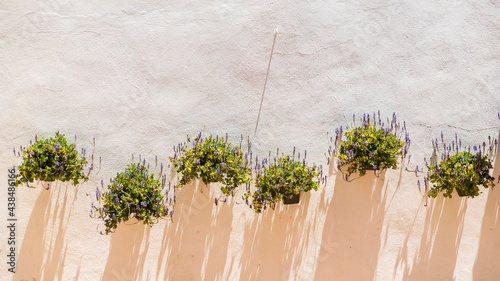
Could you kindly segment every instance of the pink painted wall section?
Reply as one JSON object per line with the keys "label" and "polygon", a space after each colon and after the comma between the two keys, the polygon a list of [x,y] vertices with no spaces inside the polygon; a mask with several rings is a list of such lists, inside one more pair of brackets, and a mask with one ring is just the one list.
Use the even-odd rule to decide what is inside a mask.
{"label": "pink painted wall section", "polygon": [[[484,190],[478,198],[427,199],[416,184],[419,177],[403,170],[390,170],[376,176],[372,173],[348,183],[325,159],[330,137],[336,127],[349,125],[353,113],[359,115],[380,110],[384,117],[396,112],[405,123],[412,139],[410,167],[423,164],[432,154],[431,138],[439,138],[441,130],[450,141],[456,132],[468,146],[499,136],[500,86],[499,1],[463,1],[454,3],[430,1],[272,1],[153,1],[141,3],[134,1],[27,1],[1,1],[0,7],[0,124],[3,132],[0,141],[0,280],[206,280],[496,280],[500,274],[500,190]],[[99,235],[104,223],[88,217],[96,186],[123,170],[133,154],[167,163],[174,145],[201,131],[207,134],[229,134],[231,142],[239,143],[240,133],[251,138],[255,154],[263,157],[280,146],[280,152],[291,153],[294,146],[301,151],[307,149],[308,163],[322,165],[329,179],[319,190],[303,195],[299,205],[282,205],[257,215],[241,200],[242,190],[228,202],[214,205],[214,197],[220,195],[217,183],[207,186],[197,181],[178,190],[174,219],[161,221],[152,228],[133,222],[122,223],[113,235]],[[8,272],[10,254],[7,200],[8,169],[22,161],[12,153],[12,148],[27,144],[35,135],[49,137],[59,130],[71,139],[77,134],[77,147],[92,150],[92,138],[96,138],[95,155],[102,158],[102,169],[87,182],[76,187],[58,182],[47,192],[38,182],[35,189],[20,187],[16,189],[15,274]],[[275,29],[278,31],[257,133],[254,132]],[[497,153],[493,173],[500,177],[500,158]],[[174,183],[179,179],[171,170],[166,175]]]}

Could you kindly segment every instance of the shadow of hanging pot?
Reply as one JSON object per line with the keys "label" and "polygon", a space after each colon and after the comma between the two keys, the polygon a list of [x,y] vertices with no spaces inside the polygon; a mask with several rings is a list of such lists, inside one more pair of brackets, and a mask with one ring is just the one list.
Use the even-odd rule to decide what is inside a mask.
{"label": "shadow of hanging pot", "polygon": [[293,197],[288,198],[287,196],[283,196],[283,201],[285,205],[292,204],[296,204],[300,202],[300,193],[298,194],[291,196]]}

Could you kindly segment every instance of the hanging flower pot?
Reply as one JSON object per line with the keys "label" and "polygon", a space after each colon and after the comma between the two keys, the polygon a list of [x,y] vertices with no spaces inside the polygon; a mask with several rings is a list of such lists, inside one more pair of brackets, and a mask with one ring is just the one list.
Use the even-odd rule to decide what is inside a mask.
{"label": "hanging flower pot", "polygon": [[[374,170],[397,169],[399,159],[403,159],[407,153],[411,142],[407,133],[405,123],[401,126],[394,112],[391,121],[387,120],[387,124],[381,121],[380,110],[377,115],[364,114],[361,120],[361,126],[355,126],[355,115],[353,115],[353,126],[345,130],[341,127],[335,130],[336,135],[334,143],[335,149],[331,145],[327,154],[337,158],[337,165],[339,170],[345,174],[344,179],[348,180],[351,174],[358,172],[360,176],[364,176],[368,170]],[[328,164],[332,159],[328,156]]]}
{"label": "hanging flower pot", "polygon": [[[89,175],[93,168],[93,162],[86,173],[85,168],[88,162],[85,156],[87,151],[83,148],[80,154],[76,149],[76,145],[68,142],[64,135],[57,132],[54,138],[50,138],[46,139],[35,136],[35,142],[30,141],[30,147],[21,147],[16,154],[23,157],[23,163],[18,166],[18,173],[16,176],[16,185],[24,184],[29,187],[31,183],[37,180],[44,182],[44,186],[47,190],[53,185],[52,183],[57,180],[63,182],[72,181],[73,185],[76,185],[87,180]],[[14,155],[16,151],[14,147]]]}
{"label": "hanging flower pot", "polygon": [[494,156],[498,141],[489,137],[488,145],[484,141],[482,145],[470,147],[466,150],[462,150],[462,142],[455,134],[455,140],[450,144],[445,144],[443,140],[443,134],[441,134],[442,144],[439,143],[437,139],[433,140],[433,145],[436,155],[441,149],[441,160],[431,164],[426,163],[428,171],[425,180],[434,184],[429,190],[427,196],[435,198],[440,192],[445,197],[451,198],[453,190],[456,190],[460,197],[473,197],[477,196],[481,193],[479,187],[481,186],[485,188],[494,187],[494,177],[490,175],[490,170],[493,166],[489,154]]}
{"label": "hanging flower pot", "polygon": [[[323,179],[321,168],[316,166],[308,167],[305,159],[306,153],[304,153],[304,159],[300,159],[300,153],[298,153],[298,158],[295,158],[295,148],[292,156],[287,156],[277,157],[272,160],[264,158],[260,163],[257,156],[255,170],[257,174],[255,180],[255,186],[257,190],[253,192],[248,191],[243,197],[253,210],[259,213],[269,206],[274,208],[278,202],[283,201],[284,204],[297,204],[300,200],[300,194],[302,191],[307,192],[312,189],[317,190],[321,181]],[[252,202],[248,203],[251,196]]]}
{"label": "hanging flower pot", "polygon": [[[194,179],[200,178],[206,184],[218,182],[222,184],[221,190],[224,196],[234,196],[238,186],[242,184],[249,184],[251,173],[248,160],[251,153],[251,144],[249,140],[245,148],[242,147],[243,135],[239,146],[233,146],[228,140],[228,134],[225,137],[213,136],[204,137],[201,132],[192,140],[188,137],[186,142],[180,144],[174,148],[174,157],[169,157],[178,174],[180,174],[179,186],[184,186]],[[215,205],[220,200],[215,199]]]}
{"label": "hanging flower pot", "polygon": [[173,213],[172,200],[175,204],[175,190],[170,194],[174,197],[168,197],[169,188],[165,193],[165,187],[166,177],[162,174],[162,168],[158,177],[148,170],[149,164],[144,161],[136,163],[132,163],[128,165],[123,172],[117,173],[116,177],[110,180],[110,184],[105,187],[104,183],[101,179],[101,189],[97,188],[95,194],[96,199],[99,203],[95,206],[92,202],[90,217],[96,216],[104,221],[105,229],[101,234],[112,234],[121,222],[126,222],[130,220],[143,222],[143,224],[152,226],[164,217],[172,217]]}

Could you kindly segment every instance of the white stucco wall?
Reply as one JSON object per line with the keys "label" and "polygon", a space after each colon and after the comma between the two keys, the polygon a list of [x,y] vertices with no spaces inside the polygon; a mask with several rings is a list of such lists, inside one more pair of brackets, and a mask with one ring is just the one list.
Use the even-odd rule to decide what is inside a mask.
{"label": "white stucco wall", "polygon": [[[293,146],[308,151],[308,161],[326,166],[327,134],[340,125],[346,125],[352,115],[379,110],[387,117],[395,111],[405,121],[412,138],[412,163],[421,165],[432,151],[431,139],[443,132],[450,138],[457,132],[467,144],[475,144],[499,133],[500,90],[500,3],[496,1],[301,1],[279,0],[267,3],[258,1],[42,1],[1,1],[0,6],[0,105],[2,134],[0,138],[1,181],[0,219],[0,280],[199,280],[493,280],[500,275],[500,190],[486,191],[475,199],[425,199],[417,188],[415,174],[389,170],[379,178],[370,175],[347,184],[331,170],[327,186],[302,198],[300,205],[284,206],[258,216],[245,206],[239,196],[227,204],[213,205],[213,194],[195,183],[180,190],[173,222],[163,221],[151,228],[140,225],[121,225],[114,235],[102,236],[97,233],[98,220],[89,218],[90,196],[101,179],[108,179],[124,168],[133,153],[167,162],[173,146],[201,130],[207,134],[250,135],[255,152],[265,156],[271,150],[291,151]],[[27,145],[34,135],[49,137],[58,130],[70,136],[78,135],[78,146],[90,149],[93,136],[97,139],[95,154],[104,160],[100,174],[76,188],[62,183],[48,191],[23,188],[17,189],[17,274],[7,273],[7,169],[21,161],[11,153],[14,146]],[[278,32],[257,135],[254,130],[275,28]],[[500,174],[500,160],[495,160],[495,177]]]}

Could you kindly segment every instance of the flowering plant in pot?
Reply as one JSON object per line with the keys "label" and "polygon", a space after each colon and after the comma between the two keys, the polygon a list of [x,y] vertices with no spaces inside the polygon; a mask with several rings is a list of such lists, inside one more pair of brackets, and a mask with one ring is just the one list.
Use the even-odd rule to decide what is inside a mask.
{"label": "flowering plant in pot", "polygon": [[477,196],[481,193],[479,187],[482,186],[485,188],[494,187],[494,177],[490,175],[490,170],[493,169],[491,156],[494,155],[498,145],[498,140],[489,137],[488,144],[485,142],[478,146],[469,147],[466,149],[462,149],[462,142],[455,134],[455,140],[448,144],[444,143],[443,138],[443,134],[441,134],[442,144],[440,145],[437,139],[432,141],[436,156],[441,150],[441,155],[440,160],[433,163],[426,163],[427,169],[427,175],[424,179],[426,186],[430,181],[433,185],[428,192],[428,196],[435,198],[440,192],[445,197],[451,198],[453,190],[457,190],[458,195],[462,197],[473,197]]}
{"label": "flowering plant in pot", "polygon": [[[50,182],[58,180],[64,182],[71,181],[76,185],[87,180],[90,173],[93,169],[93,164],[91,163],[89,170],[85,172],[85,167],[88,163],[86,157],[86,151],[83,147],[80,154],[76,149],[76,145],[68,142],[64,134],[57,132],[54,138],[40,139],[35,134],[35,142],[30,141],[30,147],[22,147],[17,151],[17,155],[23,157],[23,163],[18,166],[18,172],[16,175],[16,185],[26,184],[29,188],[31,183],[38,179],[47,183],[46,189],[50,189]],[[16,155],[16,148],[12,150]],[[93,156],[92,154],[91,158],[93,162]]]}
{"label": "flowering plant in pot", "polygon": [[247,140],[247,151],[245,154],[242,147],[243,137],[241,135],[240,146],[233,146],[228,140],[228,134],[226,137],[212,136],[205,137],[200,133],[192,140],[188,137],[186,142],[174,147],[174,157],[169,158],[177,172],[181,175],[179,183],[182,186],[188,184],[191,180],[199,178],[206,184],[218,182],[222,184],[221,190],[224,196],[234,196],[237,187],[242,184],[249,184],[251,173],[250,165],[251,153],[251,143]]}
{"label": "flowering plant in pot", "polygon": [[348,180],[350,175],[356,172],[361,176],[365,175],[367,170],[374,170],[397,169],[399,159],[403,160],[407,153],[411,143],[405,122],[401,126],[395,113],[393,115],[391,120],[387,119],[387,123],[382,122],[380,115],[380,110],[377,115],[363,114],[360,127],[355,125],[355,115],[353,115],[353,123],[351,127],[347,127],[345,133],[342,126],[335,130],[335,140],[331,139],[335,147],[330,146],[327,159],[329,164],[332,156],[337,158],[337,166],[340,171],[345,174],[345,179]]}
{"label": "flowering plant in pot", "polygon": [[[151,226],[162,218],[173,215],[172,198],[168,198],[169,188],[166,192],[166,196],[164,196],[163,191],[165,187],[166,176],[161,175],[162,169],[158,178],[149,170],[145,160],[139,161],[140,162],[128,164],[124,171],[117,173],[115,178],[110,179],[110,183],[104,189],[104,183],[101,179],[101,189],[97,188],[95,194],[99,207],[92,202],[90,217],[96,216],[104,221],[105,227],[104,233],[107,234],[114,232],[120,222],[125,222],[134,218],[146,224]],[[175,194],[173,198],[175,202]]]}
{"label": "flowering plant in pot", "polygon": [[[260,163],[257,156],[255,169],[256,173],[255,182],[256,191],[252,192],[248,189],[243,198],[249,206],[259,213],[268,206],[275,207],[277,203],[283,200],[292,204],[298,202],[298,197],[301,191],[307,192],[311,190],[317,190],[322,179],[322,170],[315,165],[308,167],[305,160],[306,152],[304,154],[304,159],[300,160],[300,153],[298,153],[298,158],[295,160],[295,148],[292,156],[287,156],[275,157],[271,162],[270,158],[264,158]],[[249,205],[250,196],[253,201]]]}

